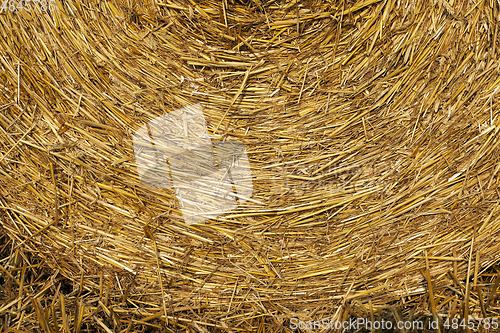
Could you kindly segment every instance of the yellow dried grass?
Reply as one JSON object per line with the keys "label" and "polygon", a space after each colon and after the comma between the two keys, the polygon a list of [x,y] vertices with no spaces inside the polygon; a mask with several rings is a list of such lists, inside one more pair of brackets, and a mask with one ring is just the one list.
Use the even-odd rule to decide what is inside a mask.
{"label": "yellow dried grass", "polygon": [[[124,331],[147,327],[175,331],[280,331],[293,316],[302,320],[381,316],[425,318],[498,316],[499,202],[498,76],[498,1],[316,1],[182,1],[146,2],[85,0],[78,2],[56,1],[55,12],[5,12],[0,15],[0,225],[4,240],[0,265],[4,284],[0,298],[0,329],[60,331]],[[253,199],[242,208],[201,225],[185,226],[173,190],[149,189],[139,182],[131,137],[143,124],[165,112],[201,102],[211,135],[220,139],[236,139],[245,144],[250,160],[254,185]],[[66,278],[74,282],[75,291],[59,291]]]}

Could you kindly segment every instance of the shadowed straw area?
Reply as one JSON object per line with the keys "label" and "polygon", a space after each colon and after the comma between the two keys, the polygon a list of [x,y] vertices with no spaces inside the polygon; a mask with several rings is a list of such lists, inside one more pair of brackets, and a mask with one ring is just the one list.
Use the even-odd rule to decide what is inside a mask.
{"label": "shadowed straw area", "polygon": [[[56,1],[53,12],[7,10],[0,14],[0,229],[0,331],[10,329],[26,332],[109,332],[149,330],[200,332],[288,332],[291,318],[303,320],[363,318],[461,318],[498,316],[500,227],[499,192],[499,8],[499,0],[467,1],[456,0],[272,1],[191,0],[133,1]],[[149,188],[140,183],[132,143],[133,135],[142,125],[168,112],[201,102],[209,132],[216,140],[237,140],[245,145],[253,178],[253,200],[204,224],[185,225],[173,189]]]}

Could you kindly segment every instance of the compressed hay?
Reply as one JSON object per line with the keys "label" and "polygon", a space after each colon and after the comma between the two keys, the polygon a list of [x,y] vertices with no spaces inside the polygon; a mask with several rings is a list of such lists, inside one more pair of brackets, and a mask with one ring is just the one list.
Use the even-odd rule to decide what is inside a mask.
{"label": "compressed hay", "polygon": [[[425,318],[498,316],[499,201],[498,76],[498,1],[444,1],[247,1],[184,1],[146,2],[84,0],[76,3],[57,1],[54,12],[5,11],[0,16],[0,153],[0,195],[3,292],[0,305],[0,325],[49,332],[58,328],[92,331],[146,327],[192,331],[279,331],[289,327],[291,317],[302,321],[359,317]],[[198,224],[186,225],[173,189],[148,187],[141,180],[134,155],[133,136],[145,124],[166,113],[200,103],[212,139],[244,144],[252,172],[253,196],[231,212]],[[74,282],[74,290],[63,290],[66,278]]]}

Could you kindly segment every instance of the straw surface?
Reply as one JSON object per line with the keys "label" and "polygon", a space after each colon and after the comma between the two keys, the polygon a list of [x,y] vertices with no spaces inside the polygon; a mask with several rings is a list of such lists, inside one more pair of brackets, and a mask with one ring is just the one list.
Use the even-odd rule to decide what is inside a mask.
{"label": "straw surface", "polygon": [[[90,331],[109,332],[151,330],[199,332],[240,332],[289,331],[290,319],[403,318],[490,317],[499,315],[498,297],[500,246],[499,179],[499,83],[498,1],[421,0],[307,1],[182,1],[57,1],[54,12],[4,11],[0,16],[0,248],[0,331],[12,328],[25,332]],[[168,112],[201,102],[209,131],[214,139],[238,141],[245,145],[253,176],[253,196],[242,207],[202,224],[185,225],[173,189],[154,189],[140,183],[132,142],[134,133],[144,124]]]}

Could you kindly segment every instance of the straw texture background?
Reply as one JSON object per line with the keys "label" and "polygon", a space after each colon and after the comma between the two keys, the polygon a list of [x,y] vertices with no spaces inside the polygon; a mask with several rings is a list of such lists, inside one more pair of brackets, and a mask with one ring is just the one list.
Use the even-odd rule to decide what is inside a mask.
{"label": "straw texture background", "polygon": [[[346,319],[350,317],[408,319],[499,316],[498,296],[500,247],[499,174],[499,1],[491,0],[240,1],[119,1],[57,1],[54,12],[3,11],[0,15],[0,312],[0,332],[124,332],[128,331],[245,332],[288,332],[292,316],[301,320]],[[131,137],[145,122],[176,109],[201,102],[209,130],[214,138],[237,140],[246,145],[255,185],[251,203],[203,224],[188,226],[175,215],[180,211],[173,191],[142,187],[135,163]]]}

